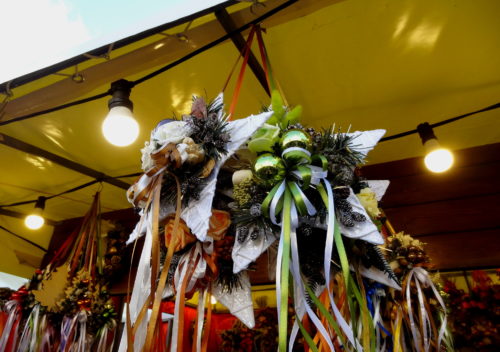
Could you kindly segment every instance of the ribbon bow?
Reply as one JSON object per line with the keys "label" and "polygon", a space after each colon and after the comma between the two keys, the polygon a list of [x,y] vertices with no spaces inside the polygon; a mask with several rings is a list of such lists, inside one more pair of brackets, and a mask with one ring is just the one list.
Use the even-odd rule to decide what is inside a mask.
{"label": "ribbon bow", "polygon": [[145,202],[154,188],[155,182],[160,174],[171,164],[175,168],[179,168],[182,164],[181,156],[174,143],[168,143],[163,146],[157,151],[151,154],[151,157],[154,162],[154,166],[141,175],[137,182],[132,185],[127,191],[127,198],[130,203],[137,207]]}
{"label": "ribbon bow", "polygon": [[[303,147],[292,146],[284,149],[281,154],[287,169],[269,193],[262,203],[262,212],[276,225],[281,225],[281,233],[277,259],[276,278],[277,301],[279,326],[279,346],[281,352],[286,350],[287,325],[288,309],[288,272],[291,270],[295,285],[294,294],[300,305],[296,307],[298,318],[295,322],[290,337],[289,345],[290,351],[300,327],[297,321],[303,317],[306,312],[314,325],[329,346],[331,351],[335,350],[328,331],[318,317],[306,298],[304,283],[301,276],[296,231],[299,225],[299,216],[314,216],[318,211],[302,190],[315,189],[320,195],[328,210],[327,219],[327,231],[324,258],[324,269],[326,285],[332,310],[340,327],[352,345],[357,347],[358,351],[362,351],[362,347],[355,338],[353,331],[340,312],[336,304],[330,287],[331,259],[335,237],[334,230],[335,226],[334,199],[332,187],[327,178],[328,161],[323,155],[317,154],[313,155]],[[276,220],[281,214],[281,221]]]}
{"label": "ribbon bow", "polygon": [[285,175],[280,183],[274,186],[265,199],[262,204],[263,213],[266,214],[275,225],[281,225],[276,218],[283,210],[283,204],[285,192],[288,191],[293,198],[293,202],[297,211],[292,213],[292,221],[294,228],[298,227],[298,215],[303,216],[307,215],[312,216],[316,214],[316,209],[306,196],[302,190],[312,187],[316,188],[320,193],[323,199],[326,200],[328,196],[324,187],[321,183],[323,180],[326,186],[332,188],[326,179],[328,162],[324,156],[316,154],[311,157],[311,153],[304,148],[296,147],[291,147],[284,150],[281,155],[283,159],[287,160],[286,165],[292,170],[289,175]]}

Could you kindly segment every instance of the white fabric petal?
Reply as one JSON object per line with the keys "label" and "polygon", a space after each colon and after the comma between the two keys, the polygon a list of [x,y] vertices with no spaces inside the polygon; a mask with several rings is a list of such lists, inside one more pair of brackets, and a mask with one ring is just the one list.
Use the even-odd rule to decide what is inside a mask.
{"label": "white fabric petal", "polygon": [[383,197],[385,194],[389,186],[390,182],[389,180],[368,180],[367,182],[369,186],[370,189],[375,193],[377,201],[380,202]]}
{"label": "white fabric petal", "polygon": [[276,241],[276,237],[272,234],[265,235],[260,235],[256,240],[252,240],[249,235],[243,243],[241,243],[237,240],[235,240],[232,253],[233,265],[233,273],[238,273],[242,270],[246,269],[250,263],[255,262],[259,256],[264,252]]}
{"label": "white fabric petal", "polygon": [[362,276],[375,281],[383,284],[389,287],[393,288],[397,290],[401,290],[402,289],[394,280],[390,278],[388,274],[374,267],[366,268],[365,266],[361,265],[359,267],[359,271]]}
{"label": "white fabric petal", "polygon": [[249,328],[253,328],[255,326],[255,322],[250,280],[246,272],[240,273],[240,279],[241,287],[233,289],[231,293],[224,291],[222,287],[217,285],[214,286],[212,294],[219,302],[229,309],[230,313],[236,317]]}
{"label": "white fabric petal", "polygon": [[226,161],[230,157],[252,136],[254,132],[264,124],[271,116],[273,112],[266,112],[257,115],[253,115],[243,119],[229,122],[228,128],[231,140],[227,145],[227,154],[222,157],[216,164],[211,174],[207,180],[207,184],[204,189],[200,192],[200,196],[199,200],[191,201],[189,205],[182,211],[181,216],[193,233],[200,241],[205,241],[208,228],[209,228],[209,219],[211,215],[211,208],[216,186],[217,178],[220,168]]}
{"label": "white fabric petal", "polygon": [[365,158],[369,151],[371,151],[377,144],[384,134],[385,134],[386,130],[380,129],[375,130],[365,131],[357,131],[352,133],[348,133],[348,135],[354,137],[352,142],[353,146],[352,149],[362,153]]}
{"label": "white fabric petal", "polygon": [[382,236],[379,232],[375,224],[371,220],[369,216],[364,208],[359,201],[359,200],[350,188],[350,194],[347,200],[352,207],[353,211],[363,214],[366,218],[366,220],[362,222],[355,222],[355,225],[352,227],[346,227],[339,221],[341,232],[344,236],[351,238],[358,239],[378,245],[384,243],[384,240]]}

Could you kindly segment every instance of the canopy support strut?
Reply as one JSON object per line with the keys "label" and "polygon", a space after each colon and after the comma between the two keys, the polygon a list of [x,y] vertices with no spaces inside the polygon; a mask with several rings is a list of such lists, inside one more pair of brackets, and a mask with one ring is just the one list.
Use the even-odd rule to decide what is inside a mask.
{"label": "canopy support strut", "polygon": [[[262,67],[255,56],[251,50],[250,52],[248,62],[248,66],[249,66],[259,82],[269,96],[270,96],[270,93],[265,73]],[[235,31],[238,27],[225,9],[219,10],[214,12],[217,19],[224,29],[228,34]],[[240,32],[234,34],[231,38],[232,41],[241,54],[244,55],[245,50],[246,46],[246,41]]]}
{"label": "canopy support strut", "polygon": [[20,151],[44,158],[66,168],[96,179],[102,180],[104,182],[126,190],[131,186],[127,183],[118,179],[114,179],[107,175],[78,163],[55,154],[7,135],[0,133],[0,143],[7,146]]}

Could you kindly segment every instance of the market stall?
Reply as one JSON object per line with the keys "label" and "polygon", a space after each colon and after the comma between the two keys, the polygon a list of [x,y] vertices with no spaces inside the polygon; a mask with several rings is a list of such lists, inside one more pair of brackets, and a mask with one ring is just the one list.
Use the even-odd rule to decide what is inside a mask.
{"label": "market stall", "polygon": [[[0,85],[5,97],[1,107],[2,180],[1,229],[9,242],[0,261],[0,270],[32,279],[14,292],[2,292],[0,350],[99,350],[232,351],[236,350],[403,351],[453,350],[474,342],[475,348],[494,348],[498,343],[494,314],[482,321],[481,328],[469,327],[475,339],[454,341],[452,332],[460,331],[460,322],[477,311],[454,312],[454,304],[486,310],[457,283],[443,282],[436,270],[454,272],[477,268],[488,269],[498,267],[498,221],[493,214],[499,191],[495,176],[498,171],[498,63],[495,36],[500,30],[493,15],[498,5],[445,2],[438,4],[337,1],[270,1],[261,2],[226,2]],[[489,296],[488,305],[498,304],[494,275],[475,274],[471,295]],[[25,230],[24,217],[31,214],[25,225],[41,230]],[[463,24],[473,24],[464,34]]]}

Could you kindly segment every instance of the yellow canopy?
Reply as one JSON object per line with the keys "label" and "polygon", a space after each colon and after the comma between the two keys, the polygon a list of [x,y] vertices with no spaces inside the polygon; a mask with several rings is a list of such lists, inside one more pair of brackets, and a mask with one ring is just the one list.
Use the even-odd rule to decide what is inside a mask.
{"label": "yellow canopy", "polygon": [[[303,124],[318,127],[336,124],[346,130],[386,129],[389,135],[413,129],[421,122],[435,122],[482,108],[500,101],[500,20],[500,2],[493,0],[468,1],[388,0],[301,0],[263,21],[262,25],[267,31],[264,37],[274,71],[291,105],[302,104],[304,108]],[[101,124],[107,112],[107,97],[98,100],[0,127],[0,132],[108,175],[113,176],[140,171],[140,150],[158,120],[188,112],[192,94],[213,98],[219,93],[239,53],[231,41],[226,41],[134,88],[131,97],[141,130],[138,140],[130,146],[121,148],[107,144],[101,132]],[[212,13],[195,20],[182,36],[186,23],[110,52],[110,59],[93,58],[77,66],[86,80],[81,84],[59,75],[49,75],[13,89],[13,96],[6,106],[1,121],[13,118],[107,91],[111,82],[121,78],[134,80],[227,34]],[[93,179],[38,156],[25,153],[0,144],[0,205],[32,199],[42,195],[52,195]],[[434,131],[442,144],[455,149],[500,142],[500,110],[494,110],[438,128]],[[91,202],[91,196],[100,187],[96,185],[46,202],[45,217],[56,221],[84,215]],[[23,252],[41,259],[43,252],[0,230],[3,249],[0,259],[0,271],[28,277],[34,268],[20,263],[14,251]],[[424,152],[417,134],[380,144],[369,156],[369,162],[377,163],[419,156]],[[248,70],[235,115],[242,117],[258,112],[261,106],[269,104],[269,98],[254,76]],[[244,2],[226,8],[238,27],[286,2],[282,0],[267,0],[263,6]],[[47,248],[52,231],[51,225],[40,231],[27,231],[21,220],[0,215],[0,225]],[[123,189],[104,183],[102,197],[103,212],[129,207]],[[4,209],[27,213],[33,208],[33,203]],[[234,87],[234,79],[227,89],[225,100],[229,104]],[[70,67],[60,72],[71,74],[75,68]]]}

